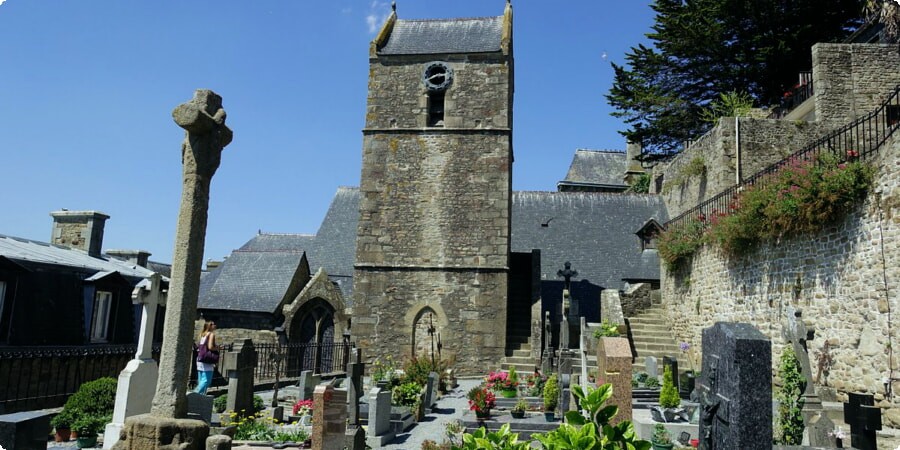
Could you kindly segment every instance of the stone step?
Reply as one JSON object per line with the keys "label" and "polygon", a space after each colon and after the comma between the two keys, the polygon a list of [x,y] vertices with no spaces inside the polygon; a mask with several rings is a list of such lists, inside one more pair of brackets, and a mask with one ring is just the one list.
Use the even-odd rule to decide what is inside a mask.
{"label": "stone step", "polygon": [[511,355],[507,355],[509,356],[525,358],[531,356],[531,351],[530,349],[526,350],[520,349],[516,349],[518,350],[513,350]]}
{"label": "stone step", "polygon": [[510,363],[505,361],[500,364],[501,369],[505,370],[509,370],[511,367],[515,367],[517,373],[522,374],[531,374],[535,369],[535,364],[531,363],[526,364],[520,363]]}
{"label": "stone step", "polygon": [[635,334],[633,337],[635,342],[648,343],[670,344],[674,343],[672,337],[660,334],[643,334],[639,335]]}
{"label": "stone step", "polygon": [[662,324],[652,324],[640,323],[638,324],[632,323],[631,328],[630,326],[632,335],[636,334],[640,332],[649,332],[670,333],[671,329],[668,325]]}
{"label": "stone step", "polygon": [[674,344],[638,342],[639,341],[635,340],[634,345],[635,350],[639,352],[644,351],[657,351],[661,352],[674,353],[676,356],[681,353],[680,347]]}
{"label": "stone step", "polygon": [[508,356],[504,358],[502,362],[511,364],[522,365],[533,365],[533,360],[529,357]]}

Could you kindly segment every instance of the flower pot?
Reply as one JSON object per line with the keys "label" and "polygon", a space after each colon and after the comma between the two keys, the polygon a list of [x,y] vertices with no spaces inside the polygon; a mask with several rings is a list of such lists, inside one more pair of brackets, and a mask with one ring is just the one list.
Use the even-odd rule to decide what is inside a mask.
{"label": "flower pot", "polygon": [[79,436],[76,440],[76,444],[78,448],[91,448],[96,446],[97,442],[97,435],[95,434],[90,436],[83,436],[79,435]]}
{"label": "flower pot", "polygon": [[70,440],[71,436],[71,429],[67,428],[57,428],[54,436],[55,442],[66,442]]}
{"label": "flower pot", "polygon": [[525,417],[525,411],[523,410],[511,410],[510,413],[513,418],[515,418],[520,419]]}
{"label": "flower pot", "polygon": [[545,419],[547,422],[551,422],[555,421],[555,412],[551,411],[545,411],[544,413]]}
{"label": "flower pot", "polygon": [[490,416],[490,409],[487,409],[483,410],[475,410],[476,416],[477,418],[482,419],[489,418]]}
{"label": "flower pot", "polygon": [[503,398],[516,398],[517,396],[517,389],[515,388],[509,388],[507,389],[503,389],[501,390],[501,394]]}
{"label": "flower pot", "polygon": [[665,444],[653,442],[651,442],[653,450],[672,450],[675,444],[671,443]]}

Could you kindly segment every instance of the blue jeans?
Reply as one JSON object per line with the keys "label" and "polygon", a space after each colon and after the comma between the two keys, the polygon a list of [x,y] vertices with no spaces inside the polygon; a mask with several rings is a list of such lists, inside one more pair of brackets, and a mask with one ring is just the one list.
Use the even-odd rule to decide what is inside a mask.
{"label": "blue jeans", "polygon": [[199,393],[205,395],[208,389],[211,385],[213,375],[213,371],[198,371],[198,384],[194,392]]}

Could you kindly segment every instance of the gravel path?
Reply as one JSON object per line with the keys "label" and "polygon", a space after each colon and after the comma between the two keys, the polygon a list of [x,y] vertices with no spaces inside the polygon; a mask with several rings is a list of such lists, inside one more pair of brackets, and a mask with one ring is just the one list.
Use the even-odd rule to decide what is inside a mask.
{"label": "gravel path", "polygon": [[468,409],[468,402],[466,398],[466,393],[482,381],[479,379],[463,379],[458,381],[459,386],[438,400],[436,408],[421,422],[412,427],[404,433],[399,435],[390,443],[381,448],[396,450],[419,450],[425,440],[431,440],[440,443],[444,441],[446,436],[446,426],[449,422],[460,419]]}

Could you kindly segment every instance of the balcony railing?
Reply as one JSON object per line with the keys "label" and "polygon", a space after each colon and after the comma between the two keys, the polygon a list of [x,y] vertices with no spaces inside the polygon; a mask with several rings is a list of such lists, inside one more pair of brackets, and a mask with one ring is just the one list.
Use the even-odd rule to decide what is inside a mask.
{"label": "balcony railing", "polygon": [[767,118],[772,119],[779,119],[783,118],[798,106],[814,95],[813,87],[812,72],[801,72],[799,75],[799,82],[790,90],[786,92],[782,98],[780,105],[774,108]]}

